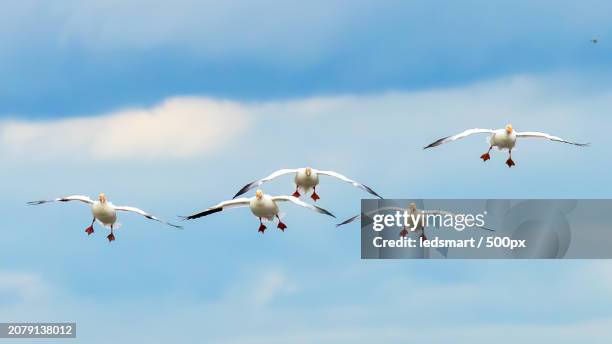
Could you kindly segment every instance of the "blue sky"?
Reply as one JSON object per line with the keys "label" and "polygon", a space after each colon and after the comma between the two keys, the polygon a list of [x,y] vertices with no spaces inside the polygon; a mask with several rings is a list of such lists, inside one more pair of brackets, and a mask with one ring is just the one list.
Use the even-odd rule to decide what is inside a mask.
{"label": "blue sky", "polygon": [[[235,209],[192,222],[180,231],[122,213],[116,242],[109,245],[101,227],[89,238],[83,232],[90,220],[89,209],[79,204],[54,204],[33,208],[26,201],[77,193],[93,196],[104,191],[114,203],[135,205],[170,221],[230,197],[244,184],[280,168],[306,166],[336,170],[369,185],[386,198],[609,198],[609,110],[612,106],[609,2],[513,2],[337,1],[290,5],[275,1],[226,3],[183,0],[152,5],[144,1],[8,1],[0,14],[0,148],[3,216],[0,225],[4,232],[0,254],[0,318],[4,321],[78,321],[78,343],[200,341],[220,343],[422,341],[435,342],[607,342],[612,319],[609,312],[612,265],[604,261],[360,261],[358,225],[337,230],[331,219],[291,207],[282,207],[289,230],[257,233],[258,221],[245,209]],[[471,127],[501,127],[508,122],[518,130],[543,130],[572,140],[592,142],[588,149],[539,141],[521,142],[513,155],[517,168],[507,169],[504,154],[495,151],[485,166],[478,158],[487,148],[484,137],[475,137],[434,150],[423,151],[421,147],[438,138]],[[366,193],[326,179],[320,186],[321,204],[342,218],[353,215]],[[266,184],[265,191],[272,194],[293,192],[290,177]]]}
{"label": "blue sky", "polygon": [[295,5],[278,1],[234,2],[180,0],[152,5],[147,1],[56,1],[42,4],[38,1],[6,1],[1,16],[0,35],[4,42],[0,56],[0,102],[3,115],[24,115],[36,117],[94,114],[129,105],[153,104],[164,98],[181,94],[204,94],[216,97],[253,100],[303,97],[307,95],[377,92],[385,90],[435,88],[519,73],[547,73],[562,69],[582,72],[609,73],[608,58],[612,50],[603,43],[593,50],[588,41],[595,36],[605,42],[611,35],[606,14],[611,6],[607,1],[592,1],[586,5],[554,1],[518,1],[497,3],[470,1],[454,4],[442,1],[317,1]]}

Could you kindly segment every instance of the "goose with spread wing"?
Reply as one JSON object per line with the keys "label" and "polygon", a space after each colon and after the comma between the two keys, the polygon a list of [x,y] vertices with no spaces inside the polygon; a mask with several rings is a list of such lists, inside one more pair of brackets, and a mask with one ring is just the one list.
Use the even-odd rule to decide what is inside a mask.
{"label": "goose with spread wing", "polygon": [[104,193],[100,193],[96,202],[87,196],[79,195],[75,195],[57,198],[52,200],[46,200],[27,202],[31,205],[38,205],[53,202],[60,202],[79,201],[90,205],[93,217],[91,225],[84,230],[89,235],[95,232],[93,226],[96,220],[105,226],[110,227],[110,233],[107,237],[110,243],[115,240],[114,231],[117,218],[117,211],[121,211],[132,212],[143,216],[149,219],[157,221],[176,228],[183,228],[181,227],[164,221],[138,208],[127,206],[115,206],[109,201]]}
{"label": "goose with spread wing", "polygon": [[508,149],[509,153],[509,157],[506,163],[509,167],[515,166],[511,153],[515,145],[518,138],[543,138],[552,141],[560,142],[580,146],[588,146],[588,143],[579,143],[568,141],[556,136],[540,132],[516,132],[509,123],[504,129],[499,129],[495,130],[491,129],[470,129],[455,135],[446,137],[439,139],[423,148],[425,149],[435,147],[443,144],[461,139],[474,134],[485,133],[490,135],[489,140],[490,146],[487,152],[479,157],[485,161],[490,160],[490,152],[493,147],[497,147],[499,150]]}
{"label": "goose with spread wing", "polygon": [[190,220],[202,217],[228,209],[240,207],[249,207],[253,215],[259,218],[260,224],[258,231],[263,234],[267,227],[263,224],[262,220],[265,219],[271,221],[276,217],[278,220],[277,228],[283,231],[288,227],[281,220],[279,213],[279,208],[277,203],[282,202],[290,202],[294,204],[314,211],[323,214],[336,218],[332,213],[324,209],[304,202],[293,196],[272,196],[264,194],[262,190],[257,190],[255,196],[250,198],[242,198],[234,199],[222,202],[201,212],[188,216],[181,217],[185,220]]}
{"label": "goose with spread wing", "polygon": [[350,179],[343,175],[333,171],[318,170],[310,167],[305,168],[289,169],[282,169],[275,172],[264,178],[252,182],[246,185],[233,197],[234,199],[250,190],[278,177],[288,174],[295,174],[294,180],[296,187],[295,191],[292,195],[298,199],[301,195],[300,191],[307,194],[312,189],[312,194],[310,197],[315,201],[319,200],[320,198],[316,192],[316,188],[319,183],[319,176],[330,176],[346,182],[375,196],[382,199],[382,197],[366,185]]}

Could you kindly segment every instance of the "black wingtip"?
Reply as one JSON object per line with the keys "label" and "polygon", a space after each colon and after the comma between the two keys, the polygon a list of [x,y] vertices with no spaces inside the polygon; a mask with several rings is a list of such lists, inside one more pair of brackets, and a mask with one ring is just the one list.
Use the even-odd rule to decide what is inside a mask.
{"label": "black wingtip", "polygon": [[356,215],[340,223],[336,224],[336,227],[338,227],[351,223],[357,219],[361,215]]}
{"label": "black wingtip", "polygon": [[321,208],[322,207],[315,206],[320,212],[326,215],[336,218],[336,216],[330,212],[325,209]]}
{"label": "black wingtip", "polygon": [[249,183],[241,188],[233,197],[232,199],[238,198],[237,197],[242,195],[247,192],[256,181]]}
{"label": "black wingtip", "polygon": [[242,188],[241,190],[236,193],[232,198],[233,199],[235,199],[244,193]]}
{"label": "black wingtip", "polygon": [[422,148],[425,149],[432,148],[440,145],[445,140],[449,138],[449,136],[442,138],[437,140],[430,144]]}
{"label": "black wingtip", "polygon": [[190,220],[195,219],[209,215],[215,213],[220,212],[224,209],[222,208],[214,208],[216,209],[212,209],[201,212],[193,215],[187,216],[179,216],[183,221],[186,220]]}
{"label": "black wingtip", "polygon": [[362,184],[364,188],[365,188],[367,192],[381,199],[383,199],[383,197],[382,197],[371,188],[369,186]]}
{"label": "black wingtip", "polygon": [[173,223],[169,223],[167,224],[177,229],[182,229],[180,230],[184,229],[184,227],[179,225],[171,224]]}

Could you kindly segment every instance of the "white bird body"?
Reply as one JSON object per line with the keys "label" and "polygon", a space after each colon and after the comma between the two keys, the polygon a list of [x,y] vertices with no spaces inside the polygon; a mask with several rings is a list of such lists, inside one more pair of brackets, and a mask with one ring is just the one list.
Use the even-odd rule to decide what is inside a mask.
{"label": "white bird body", "polygon": [[103,203],[99,201],[95,201],[91,206],[92,214],[94,218],[101,222],[103,225],[108,226],[114,225],[117,219],[117,216],[115,208],[110,202],[105,202]]}
{"label": "white bird body", "polygon": [[299,168],[295,176],[294,181],[297,187],[303,191],[304,193],[308,193],[310,190],[315,188],[319,183],[319,176],[316,170],[312,170],[308,175],[305,168]]}
{"label": "white bird body", "polygon": [[249,207],[251,211],[256,217],[263,218],[267,219],[271,221],[279,212],[278,206],[271,196],[267,195],[263,195],[261,199],[259,199],[256,197],[251,198],[249,202]]}
{"label": "white bird body", "polygon": [[515,147],[517,136],[515,130],[509,133],[504,129],[499,129],[494,131],[494,132],[489,138],[489,142],[491,146],[494,146],[501,150],[506,149],[510,150]]}

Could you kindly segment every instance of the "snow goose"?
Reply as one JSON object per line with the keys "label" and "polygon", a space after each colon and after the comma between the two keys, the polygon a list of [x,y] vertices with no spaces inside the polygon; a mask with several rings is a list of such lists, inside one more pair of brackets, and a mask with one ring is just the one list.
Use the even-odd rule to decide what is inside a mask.
{"label": "snow goose", "polygon": [[94,231],[93,225],[97,219],[102,225],[110,227],[110,234],[106,237],[110,242],[114,241],[115,237],[113,232],[117,218],[116,211],[122,211],[133,212],[148,218],[176,228],[182,228],[182,227],[163,221],[152,215],[138,208],[127,206],[115,206],[108,200],[104,193],[100,193],[97,201],[94,201],[87,196],[75,195],[53,199],[54,200],[45,200],[28,202],[29,205],[38,205],[53,202],[60,202],[79,201],[90,205],[93,217],[91,225],[84,230],[90,236]]}
{"label": "snow goose", "polygon": [[257,190],[255,196],[250,198],[242,198],[234,199],[222,202],[201,212],[189,216],[181,217],[186,220],[192,220],[228,209],[240,207],[249,207],[254,216],[258,217],[260,221],[259,232],[263,233],[267,227],[263,224],[262,219],[271,221],[276,217],[278,220],[277,228],[283,231],[288,227],[280,220],[278,202],[291,202],[302,207],[336,218],[332,213],[324,209],[304,202],[293,196],[272,196],[265,194],[260,190]]}
{"label": "snow goose", "polygon": [[455,135],[446,137],[439,139],[423,148],[425,149],[435,147],[443,144],[461,139],[474,134],[483,133],[490,134],[489,139],[490,146],[487,152],[479,157],[485,161],[490,160],[490,152],[493,147],[496,147],[500,150],[505,149],[509,149],[509,157],[506,163],[509,167],[515,166],[511,154],[518,138],[544,138],[553,141],[565,143],[580,146],[588,146],[588,143],[579,143],[568,141],[552,135],[540,132],[515,132],[512,125],[508,124],[504,129],[499,129],[495,130],[489,129],[470,129]]}
{"label": "snow goose", "polygon": [[280,176],[288,174],[295,174],[294,181],[296,185],[296,191],[291,195],[297,198],[301,197],[300,190],[305,193],[307,193],[311,190],[313,191],[311,198],[315,201],[321,198],[316,192],[316,188],[319,183],[319,176],[329,176],[334,177],[342,181],[346,182],[371,194],[382,199],[378,194],[369,187],[363,184],[350,179],[340,174],[333,171],[327,171],[314,169],[310,167],[305,168],[289,169],[282,169],[275,172],[264,178],[252,182],[246,185],[233,197],[234,199],[252,189]]}

